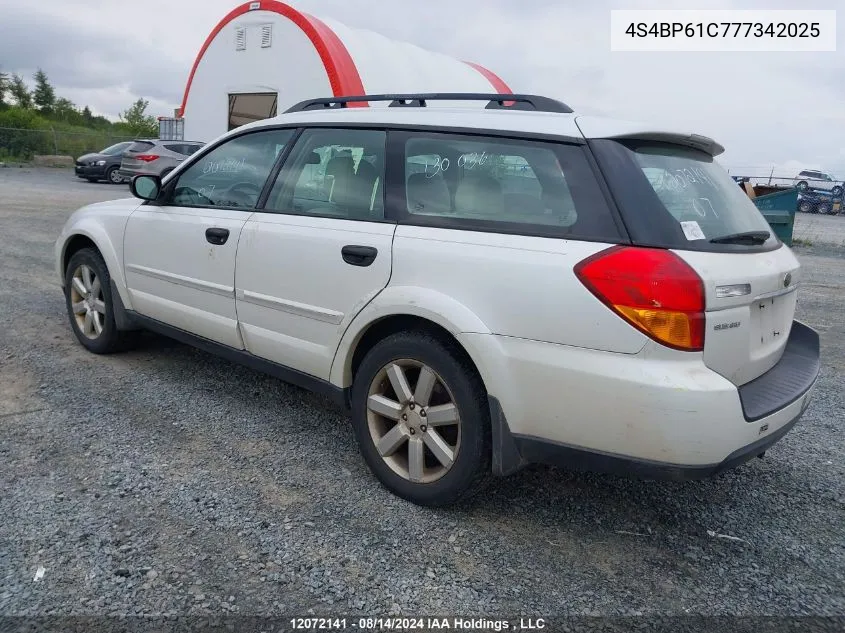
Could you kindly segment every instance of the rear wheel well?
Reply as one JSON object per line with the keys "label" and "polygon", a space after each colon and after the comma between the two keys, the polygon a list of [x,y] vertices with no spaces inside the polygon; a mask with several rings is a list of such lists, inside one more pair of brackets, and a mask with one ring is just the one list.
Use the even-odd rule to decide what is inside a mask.
{"label": "rear wheel well", "polygon": [[353,353],[350,368],[350,374],[353,379],[365,356],[378,342],[395,333],[406,331],[422,331],[434,336],[453,349],[467,361],[483,384],[483,379],[473,360],[456,338],[445,328],[434,322],[424,318],[412,315],[393,315],[372,323],[360,337]]}
{"label": "rear wheel well", "polygon": [[63,275],[66,274],[68,265],[71,258],[77,252],[85,248],[91,248],[95,250],[99,253],[100,252],[93,240],[83,235],[74,235],[67,243],[64,253],[62,265],[62,271]]}

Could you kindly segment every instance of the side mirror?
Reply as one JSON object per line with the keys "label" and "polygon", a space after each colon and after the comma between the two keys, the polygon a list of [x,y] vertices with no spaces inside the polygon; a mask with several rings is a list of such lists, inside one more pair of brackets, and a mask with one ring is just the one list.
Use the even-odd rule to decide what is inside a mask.
{"label": "side mirror", "polygon": [[143,200],[152,201],[157,200],[162,188],[160,177],[151,175],[138,175],[133,177],[130,183],[130,191],[134,196]]}

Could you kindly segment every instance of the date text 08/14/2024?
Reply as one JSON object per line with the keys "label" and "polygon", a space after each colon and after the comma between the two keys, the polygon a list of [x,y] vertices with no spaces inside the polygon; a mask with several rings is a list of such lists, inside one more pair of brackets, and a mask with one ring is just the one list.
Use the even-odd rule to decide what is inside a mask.
{"label": "date text 08/14/2024", "polygon": [[296,631],[346,630],[377,631],[415,631],[448,630],[471,631],[541,630],[546,628],[546,621],[542,618],[521,618],[513,620],[503,619],[447,617],[379,617],[339,618],[304,617],[302,618],[291,618],[290,625]]}

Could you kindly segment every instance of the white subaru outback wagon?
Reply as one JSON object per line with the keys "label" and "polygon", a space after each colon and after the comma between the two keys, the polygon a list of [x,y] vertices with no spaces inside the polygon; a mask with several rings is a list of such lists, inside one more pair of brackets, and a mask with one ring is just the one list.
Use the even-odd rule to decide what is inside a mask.
{"label": "white subaru outback wagon", "polygon": [[71,215],[56,244],[55,255],[73,333],[94,354],[125,350],[137,329],[150,329],[334,397],[349,408],[355,436],[367,465],[387,489],[424,506],[450,504],[477,487],[486,474],[507,475],[530,463],[676,479],[707,477],[761,454],[790,430],[806,408],[820,368],[818,334],[794,318],[801,269],[792,251],[776,237],[761,214],[714,159],[724,149],[708,137],[651,126],[578,116],[562,102],[531,95],[364,95],[306,101],[280,116],[237,128],[204,147],[167,177],[136,176],[130,186],[135,198],[90,205]]}

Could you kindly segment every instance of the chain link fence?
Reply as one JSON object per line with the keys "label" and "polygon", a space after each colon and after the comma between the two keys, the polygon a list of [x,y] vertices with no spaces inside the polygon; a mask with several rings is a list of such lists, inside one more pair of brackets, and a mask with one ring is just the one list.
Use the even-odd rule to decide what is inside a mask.
{"label": "chain link fence", "polygon": [[71,132],[49,129],[41,129],[37,130],[0,127],[0,160],[17,161],[30,161],[34,155],[68,155],[75,159],[84,154],[97,152],[116,143],[134,140],[132,136],[119,136],[104,132]]}

